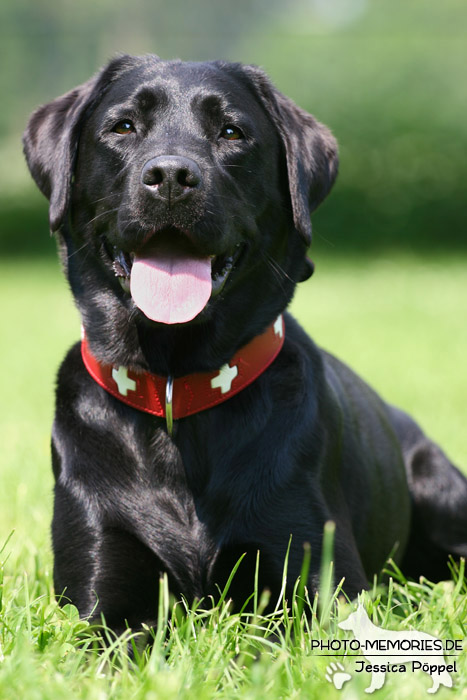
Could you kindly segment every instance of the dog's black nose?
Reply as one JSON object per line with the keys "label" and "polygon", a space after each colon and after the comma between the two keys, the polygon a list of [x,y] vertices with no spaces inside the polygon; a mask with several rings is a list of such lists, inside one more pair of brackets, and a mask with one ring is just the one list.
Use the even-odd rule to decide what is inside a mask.
{"label": "dog's black nose", "polygon": [[201,170],[195,161],[187,157],[174,155],[162,155],[151,159],[143,166],[141,178],[142,183],[156,195],[160,198],[167,200],[169,206],[176,201],[187,196],[200,186],[202,179]]}

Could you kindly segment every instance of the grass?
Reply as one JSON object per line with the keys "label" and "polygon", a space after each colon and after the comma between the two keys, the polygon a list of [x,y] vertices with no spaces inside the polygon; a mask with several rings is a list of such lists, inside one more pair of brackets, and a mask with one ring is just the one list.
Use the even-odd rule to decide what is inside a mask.
{"label": "grass", "polygon": [[[340,692],[324,678],[328,662],[338,660],[352,668],[353,659],[319,657],[310,650],[312,639],[329,640],[349,636],[336,626],[352,609],[341,597],[336,605],[328,604],[334,592],[323,583],[320,601],[307,599],[307,589],[299,583],[286,611],[280,604],[274,617],[262,616],[262,592],[257,590],[257,609],[254,617],[229,612],[227,590],[224,601],[213,608],[205,602],[193,607],[169,597],[164,580],[154,583],[161,586],[160,625],[152,646],[131,662],[126,653],[128,638],[113,640],[105,654],[97,654],[98,631],[91,629],[70,604],[60,609],[54,601],[51,578],[52,559],[49,540],[52,480],[49,462],[49,440],[55,371],[67,346],[79,337],[79,321],[55,262],[14,261],[1,264],[0,289],[2,301],[2,400],[0,408],[1,469],[0,510],[0,698],[28,700],[84,698],[100,700],[107,698],[252,698],[359,698],[369,684],[368,673],[355,674]],[[318,343],[345,359],[390,401],[410,411],[460,466],[467,467],[467,367],[467,305],[465,261],[448,257],[420,259],[387,255],[378,259],[319,259],[314,278],[300,287],[291,309]],[[392,575],[388,588],[376,582],[365,598],[366,609],[375,623],[396,629],[416,628],[444,638],[465,639],[467,621],[467,591],[462,568],[448,583],[409,582],[389,564]],[[423,698],[431,682],[425,673],[390,674],[378,697]],[[464,651],[459,659],[454,691],[442,687],[437,697],[467,697],[467,665]],[[324,570],[327,574],[332,551],[328,545]],[[311,627],[303,611],[313,618]]]}

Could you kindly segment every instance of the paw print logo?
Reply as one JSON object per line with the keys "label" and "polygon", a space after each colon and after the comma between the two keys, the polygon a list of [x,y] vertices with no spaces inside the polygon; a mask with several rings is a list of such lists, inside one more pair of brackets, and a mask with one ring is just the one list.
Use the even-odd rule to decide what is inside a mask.
{"label": "paw print logo", "polygon": [[344,666],[340,663],[335,663],[333,662],[328,665],[326,669],[326,673],[325,677],[327,681],[333,684],[337,690],[340,690],[347,681],[351,679],[351,675],[345,671]]}

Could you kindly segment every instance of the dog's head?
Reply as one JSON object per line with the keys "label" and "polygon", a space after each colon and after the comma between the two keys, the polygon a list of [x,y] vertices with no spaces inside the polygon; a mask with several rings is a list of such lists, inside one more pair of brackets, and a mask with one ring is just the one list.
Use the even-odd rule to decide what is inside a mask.
{"label": "dog's head", "polygon": [[310,212],[321,202],[333,184],[337,169],[336,143],[328,130],[273,87],[263,72],[255,67],[220,62],[204,63],[163,62],[154,56],[117,58],[86,83],[34,112],[23,137],[27,162],[38,186],[50,201],[50,228],[58,232],[65,268],[90,337],[98,324],[111,337],[117,328],[135,327],[140,338],[157,329],[161,338],[189,327],[192,339],[199,333],[213,337],[230,335],[230,345],[241,344],[264,327],[289,303],[296,282],[306,277],[306,250],[311,240]]}

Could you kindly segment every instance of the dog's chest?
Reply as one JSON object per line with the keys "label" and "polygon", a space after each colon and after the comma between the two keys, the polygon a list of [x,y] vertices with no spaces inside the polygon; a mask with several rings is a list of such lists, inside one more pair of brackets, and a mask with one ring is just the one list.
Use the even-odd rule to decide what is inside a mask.
{"label": "dog's chest", "polygon": [[[257,427],[261,420],[253,424],[228,405],[180,421],[173,439],[168,437],[164,420],[119,406],[109,397],[106,411],[90,410],[90,400],[81,399],[78,410],[82,433],[97,439],[66,441],[66,457],[62,460],[65,475],[81,494],[85,493],[100,526],[121,529],[136,537],[154,556],[160,570],[167,572],[175,588],[189,597],[202,597],[213,592],[214,584],[226,580],[240,557],[246,552],[252,564],[251,582],[254,580],[254,564],[260,539],[268,541],[276,529],[277,499],[271,504],[278,492],[284,489],[276,480],[287,461],[285,452],[272,448],[270,440]],[[288,525],[282,548],[286,550],[290,529]],[[57,419],[57,428],[62,426],[63,418],[61,413]]]}
{"label": "dog's chest", "polygon": [[236,540],[235,524],[239,516],[245,522],[236,500],[236,494],[228,484],[228,468],[224,474],[215,459],[219,456],[208,449],[201,449],[191,440],[180,449],[176,442],[169,440],[164,431],[158,430],[149,442],[140,441],[134,454],[132,486],[115,494],[129,527],[136,532],[138,537],[160,560],[163,567],[184,591],[200,597],[211,591],[213,573],[219,561]]}

